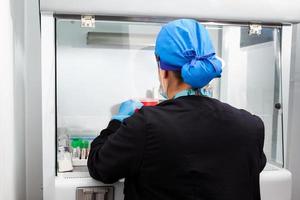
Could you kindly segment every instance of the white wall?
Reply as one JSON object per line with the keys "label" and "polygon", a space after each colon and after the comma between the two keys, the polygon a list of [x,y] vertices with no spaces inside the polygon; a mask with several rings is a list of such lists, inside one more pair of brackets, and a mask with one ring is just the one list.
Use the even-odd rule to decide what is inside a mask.
{"label": "white wall", "polygon": [[0,62],[0,138],[1,136],[0,145],[0,160],[0,199],[6,199],[11,200],[24,199],[26,195],[25,190],[25,155],[24,151],[25,147],[24,140],[25,135],[24,132],[25,123],[24,118],[24,75],[24,31],[23,19],[24,15],[24,1],[14,1],[4,0],[0,2],[0,19],[6,19],[2,20],[0,36],[0,53],[1,57]]}
{"label": "white wall", "polygon": [[292,58],[291,81],[291,88],[290,93],[291,91],[290,98],[291,100],[290,104],[289,127],[289,131],[287,147],[287,165],[288,169],[292,172],[292,181],[293,179],[292,188],[292,200],[300,200],[300,122],[300,64],[300,23],[293,29],[293,47]]}

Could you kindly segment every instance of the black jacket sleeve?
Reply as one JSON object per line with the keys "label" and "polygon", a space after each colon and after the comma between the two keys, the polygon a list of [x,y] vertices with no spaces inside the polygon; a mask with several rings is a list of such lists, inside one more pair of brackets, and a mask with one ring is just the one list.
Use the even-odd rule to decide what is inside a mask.
{"label": "black jacket sleeve", "polygon": [[88,167],[90,175],[94,178],[105,183],[113,183],[125,177],[129,177],[134,175],[138,170],[140,166],[145,143],[145,121],[140,109],[139,112],[128,118],[122,123],[116,120],[111,121],[106,129],[102,130],[100,135],[92,142],[89,156],[88,161]]}
{"label": "black jacket sleeve", "polygon": [[259,154],[260,152],[259,159],[259,166],[260,172],[263,171],[264,168],[266,164],[267,160],[263,150],[264,145],[265,131],[264,124],[262,120],[258,117],[257,118],[259,119],[258,126],[258,136]]}

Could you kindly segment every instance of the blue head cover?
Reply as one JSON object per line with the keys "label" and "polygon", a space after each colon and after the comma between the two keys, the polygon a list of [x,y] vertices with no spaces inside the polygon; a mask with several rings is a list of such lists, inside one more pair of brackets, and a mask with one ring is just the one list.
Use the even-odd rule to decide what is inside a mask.
{"label": "blue head cover", "polygon": [[170,22],[162,27],[157,37],[155,51],[156,56],[159,57],[160,68],[166,70],[181,70],[181,74],[184,82],[192,86],[192,88],[201,88],[209,83],[214,77],[221,77],[222,67],[222,62],[215,55],[215,51],[208,33],[205,27],[195,20],[189,19],[181,19]]}

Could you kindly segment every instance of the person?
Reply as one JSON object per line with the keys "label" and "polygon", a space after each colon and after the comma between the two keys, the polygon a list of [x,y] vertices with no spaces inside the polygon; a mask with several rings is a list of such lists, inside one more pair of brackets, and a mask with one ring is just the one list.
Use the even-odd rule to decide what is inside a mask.
{"label": "person", "polygon": [[113,117],[108,126],[92,143],[88,161],[88,168],[91,176],[95,179],[109,184],[125,178],[124,192],[126,200],[248,200],[260,200],[259,175],[266,163],[266,158],[263,151],[264,139],[264,124],[260,118],[244,110],[238,109],[202,94],[201,89],[213,79],[221,76],[222,70],[222,62],[216,55],[207,30],[204,26],[192,19],[181,19],[170,22],[163,26],[157,37],[155,50],[155,54],[158,64],[158,70],[162,93],[167,99],[156,106],[142,107],[140,102],[130,100],[122,103],[118,114]]}

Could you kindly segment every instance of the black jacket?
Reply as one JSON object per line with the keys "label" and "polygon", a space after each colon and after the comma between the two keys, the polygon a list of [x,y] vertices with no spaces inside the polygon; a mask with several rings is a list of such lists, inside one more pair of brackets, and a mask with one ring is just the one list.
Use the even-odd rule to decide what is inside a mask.
{"label": "black jacket", "polygon": [[240,110],[214,99],[201,96],[186,96],[163,102],[153,107],[144,107],[122,123],[112,120],[109,124],[92,143],[88,161],[89,172],[92,177],[105,183],[113,183],[125,177],[125,186],[124,191],[126,200],[256,200],[260,200],[259,175],[266,163],[266,158],[263,152],[264,136],[264,124],[260,118],[244,110]]}

